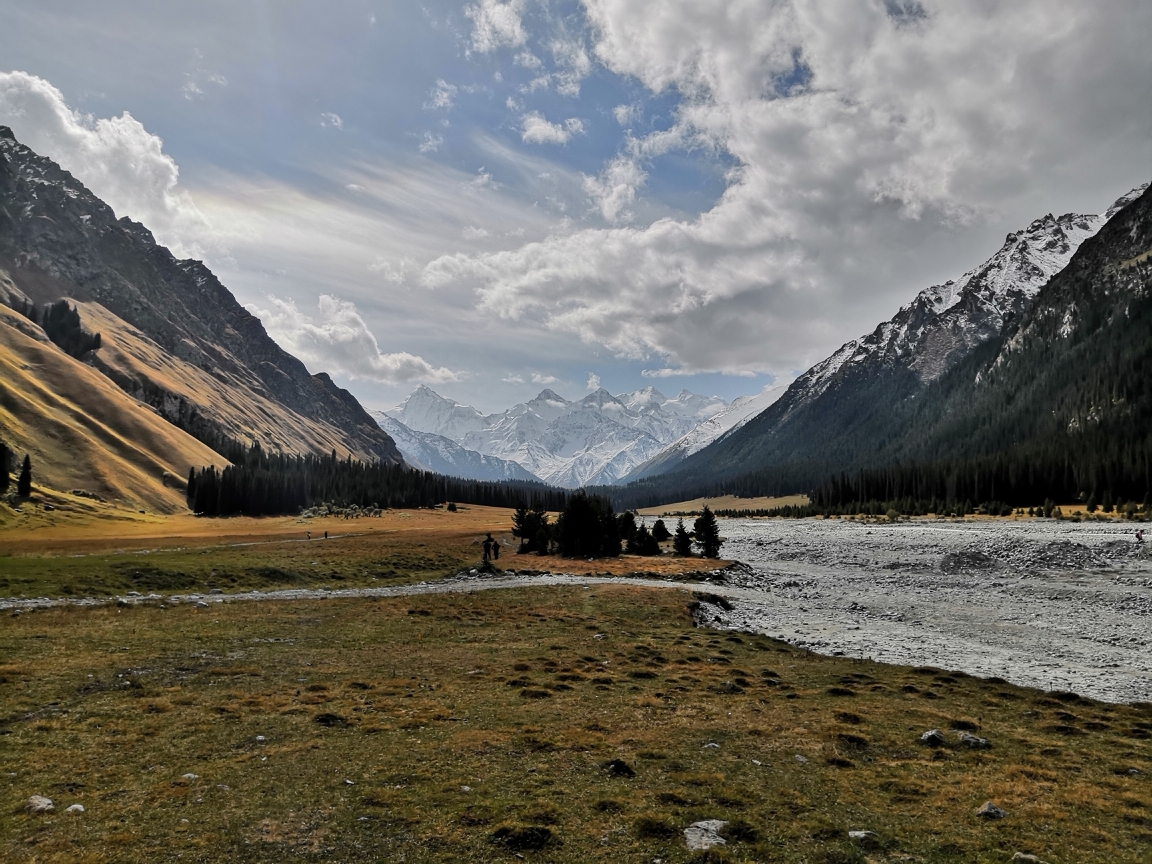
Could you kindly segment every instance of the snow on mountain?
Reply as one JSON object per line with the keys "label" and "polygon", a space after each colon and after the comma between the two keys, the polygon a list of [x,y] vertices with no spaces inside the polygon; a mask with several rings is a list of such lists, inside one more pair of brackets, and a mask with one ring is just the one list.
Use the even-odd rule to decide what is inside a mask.
{"label": "snow on mountain", "polygon": [[1063,270],[1081,243],[1095,234],[1115,212],[1138,197],[1147,187],[1146,183],[1117,200],[1105,214],[1066,214],[1057,218],[1050,213],[1022,230],[1008,234],[1001,249],[982,265],[956,279],[926,289],[870,334],[846,344],[798,379],[795,386],[804,393],[804,402],[819,396],[846,365],[907,365],[926,383],[939,377],[950,365],[978,345],[1001,331],[1007,319],[1020,313],[1052,276]]}
{"label": "snow on mountain", "polygon": [[739,397],[726,407],[697,425],[630,474],[621,479],[625,483],[670,470],[674,465],[735,429],[739,428],[777,401],[787,389],[791,381],[767,385],[757,394]]}
{"label": "snow on mountain", "polygon": [[[415,432],[448,438],[466,450],[511,462],[544,481],[569,488],[615,483],[704,421],[708,421],[727,408],[724,400],[683,391],[671,400],[652,387],[615,397],[603,387],[579,400],[569,401],[547,388],[535,398],[491,416],[445,398],[423,386],[386,414]],[[402,453],[407,444],[397,437]]]}
{"label": "snow on mountain", "polygon": [[383,412],[377,411],[371,414],[381,428],[392,437],[405,460],[412,467],[445,475],[467,479],[489,481],[518,480],[539,480],[536,476],[517,463],[466,449],[450,439],[433,433],[415,431]]}

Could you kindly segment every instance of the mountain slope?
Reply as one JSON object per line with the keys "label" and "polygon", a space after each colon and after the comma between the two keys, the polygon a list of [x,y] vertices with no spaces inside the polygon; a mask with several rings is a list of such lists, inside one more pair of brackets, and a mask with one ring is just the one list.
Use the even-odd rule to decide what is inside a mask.
{"label": "mountain slope", "polygon": [[443,436],[471,451],[516,463],[543,481],[573,489],[586,485],[615,483],[669,444],[727,407],[718,397],[704,397],[684,391],[670,399],[651,387],[616,397],[602,388],[577,401],[569,401],[547,388],[535,398],[497,414],[488,415],[445,398],[424,386],[417,388],[402,404],[385,413],[415,432]]}
{"label": "mountain slope", "polygon": [[372,412],[373,417],[395,442],[406,462],[413,467],[453,477],[486,481],[522,480],[539,481],[537,477],[516,463],[466,449],[447,437],[424,432],[416,432],[383,412]]}
{"label": "mountain slope", "polygon": [[1043,285],[1066,266],[1082,243],[1147,187],[1143,186],[1117,201],[1104,215],[1045,216],[1022,230],[1008,235],[1002,248],[986,262],[955,281],[928,288],[867,336],[849,343],[798,378],[775,404],[740,428],[674,466],[672,474],[644,481],[656,496],[660,487],[690,487],[763,471],[773,493],[806,489],[826,474],[867,464],[902,434],[897,407],[903,405],[1015,321],[1027,310]]}
{"label": "mountain slope", "polygon": [[[126,218],[117,220],[112,210],[58,165],[17,142],[8,127],[0,127],[0,266],[21,293],[40,305],[65,297],[99,305],[155,344],[162,352],[218,381],[215,389],[273,404],[325,429],[324,440],[338,442],[337,451],[396,464],[402,459],[394,444],[353,397],[324,374],[312,375],[268,336],[259,320],[245,310],[202,262],[176,259],[145,227]],[[134,379],[141,394],[176,424],[183,419],[169,410],[190,394],[169,389],[170,380],[138,366]],[[201,423],[216,433],[241,439],[247,428],[241,418],[211,399],[194,404]],[[309,424],[293,424],[279,435],[286,448],[300,452],[325,450],[326,444],[298,431]]]}
{"label": "mountain slope", "polygon": [[62,352],[39,328],[20,315],[0,305],[0,436],[21,457],[26,453],[31,456],[35,484],[64,492],[80,489],[128,507],[166,513],[185,510],[184,483],[190,465],[227,465],[227,460],[158,415],[152,408],[129,397],[105,376]]}

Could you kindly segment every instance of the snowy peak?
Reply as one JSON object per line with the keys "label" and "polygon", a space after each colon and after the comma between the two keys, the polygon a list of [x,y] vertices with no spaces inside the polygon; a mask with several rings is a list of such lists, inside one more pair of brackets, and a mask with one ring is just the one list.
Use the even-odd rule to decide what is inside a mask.
{"label": "snowy peak", "polygon": [[485,425],[484,415],[470,406],[463,406],[438,394],[425,385],[421,385],[398,406],[384,413],[400,422],[413,431],[441,435],[454,440]]}

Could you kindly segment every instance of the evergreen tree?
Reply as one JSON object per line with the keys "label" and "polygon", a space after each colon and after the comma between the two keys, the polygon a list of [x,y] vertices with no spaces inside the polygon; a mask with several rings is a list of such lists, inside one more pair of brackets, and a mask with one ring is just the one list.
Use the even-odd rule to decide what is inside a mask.
{"label": "evergreen tree", "polygon": [[646,525],[641,524],[635,531],[627,546],[627,552],[642,556],[659,556],[661,551],[659,544],[652,535]]}
{"label": "evergreen tree", "polygon": [[654,524],[651,533],[653,537],[658,543],[663,542],[671,538],[672,534],[668,530],[662,519],[657,519]]}
{"label": "evergreen tree", "polygon": [[614,557],[620,555],[620,541],[618,523],[610,503],[605,499],[580,491],[570,497],[557,523],[556,536],[560,554],[565,557],[581,558]]}
{"label": "evergreen tree", "polygon": [[26,454],[22,466],[17,483],[17,494],[21,497],[27,498],[31,495],[32,483],[32,470],[30,456]]}
{"label": "evergreen tree", "polygon": [[548,553],[551,539],[551,534],[547,511],[540,507],[530,509],[522,504],[514,511],[513,520],[512,535],[521,539],[518,554],[524,554],[535,552],[543,555]]}
{"label": "evergreen tree", "polygon": [[0,442],[0,494],[7,492],[10,482],[10,472],[11,451],[4,442]]}
{"label": "evergreen tree", "polygon": [[710,509],[705,504],[701,516],[696,519],[694,525],[694,532],[696,540],[701,546],[702,553],[705,558],[718,558],[724,539],[720,537],[718,524],[716,518]]}
{"label": "evergreen tree", "polygon": [[1095,513],[1098,508],[1098,503],[1094,493],[1089,496],[1086,505],[1086,509],[1089,514]]}
{"label": "evergreen tree", "polygon": [[681,557],[691,557],[692,553],[692,536],[685,527],[682,518],[679,518],[673,537],[673,547],[675,554]]}
{"label": "evergreen tree", "polygon": [[196,472],[194,467],[190,468],[186,490],[186,504],[190,510],[194,510],[196,494]]}

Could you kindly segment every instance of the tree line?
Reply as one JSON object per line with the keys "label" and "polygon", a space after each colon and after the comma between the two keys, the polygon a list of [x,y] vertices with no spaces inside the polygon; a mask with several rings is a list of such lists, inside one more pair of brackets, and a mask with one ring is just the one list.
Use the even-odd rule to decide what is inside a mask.
{"label": "tree line", "polygon": [[64,298],[54,303],[39,307],[29,301],[19,300],[13,302],[11,308],[42,328],[51,341],[72,357],[80,358],[87,353],[101,348],[101,337],[99,333],[91,333],[83,329],[78,310]]}
{"label": "tree line", "polygon": [[[4,442],[0,440],[0,494],[6,494],[11,484],[10,474],[15,458],[15,452]],[[21,464],[21,468],[16,483],[16,495],[25,499],[31,495],[32,479],[32,466],[30,456],[26,454]]]}
{"label": "tree line", "polygon": [[518,553],[546,555],[555,553],[568,558],[594,558],[617,557],[624,552],[644,556],[657,556],[661,554],[660,543],[672,538],[674,553],[685,558],[692,554],[694,542],[699,545],[702,556],[709,558],[718,558],[722,543],[716,518],[707,507],[695,523],[693,532],[688,532],[680,518],[675,533],[670,532],[662,519],[657,519],[650,530],[644,522],[637,524],[635,512],[627,511],[616,514],[609,498],[581,491],[571,494],[554,524],[545,508],[518,507],[513,515],[511,534],[520,540]]}
{"label": "tree line", "polygon": [[325,455],[268,453],[257,442],[244,450],[237,445],[222,445],[233,464],[218,470],[215,466],[189,470],[186,502],[191,512],[209,517],[242,515],[255,516],[288,515],[325,503],[364,508],[406,508],[429,507],[450,502],[513,508],[521,505],[561,511],[567,502],[568,493],[541,483],[526,481],[472,481],[421,471],[405,466],[338,458],[335,451]]}

